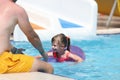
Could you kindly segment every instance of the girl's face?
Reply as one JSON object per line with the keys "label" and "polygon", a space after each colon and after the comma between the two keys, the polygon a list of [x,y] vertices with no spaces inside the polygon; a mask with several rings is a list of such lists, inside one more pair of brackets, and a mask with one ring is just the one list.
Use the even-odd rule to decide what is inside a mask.
{"label": "girl's face", "polygon": [[60,54],[64,54],[64,48],[65,48],[64,44],[60,44],[58,41],[54,41],[52,44],[52,47],[53,51],[58,52]]}

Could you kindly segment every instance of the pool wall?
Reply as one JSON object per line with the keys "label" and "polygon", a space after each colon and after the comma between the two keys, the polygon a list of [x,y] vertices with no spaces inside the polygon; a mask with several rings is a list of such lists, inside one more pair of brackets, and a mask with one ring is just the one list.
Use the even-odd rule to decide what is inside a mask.
{"label": "pool wall", "polygon": [[[52,36],[53,36],[58,33],[63,33],[72,38],[73,39],[84,39],[88,38],[92,36],[96,36],[97,18],[97,12],[98,10],[96,2],[93,0],[75,0],[77,1],[71,0],[36,0],[17,0],[19,1],[16,3],[25,8],[25,9],[28,14],[31,24],[33,28],[39,36],[40,36],[41,40],[50,40]],[[21,31],[17,25],[14,32],[14,36],[13,37],[15,41],[27,41],[27,40],[25,36]]]}

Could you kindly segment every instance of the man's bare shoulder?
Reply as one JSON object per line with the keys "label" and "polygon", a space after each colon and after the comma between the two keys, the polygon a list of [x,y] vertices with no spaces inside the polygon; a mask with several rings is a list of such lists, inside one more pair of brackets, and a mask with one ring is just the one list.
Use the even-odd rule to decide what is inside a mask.
{"label": "man's bare shoulder", "polygon": [[15,11],[19,13],[26,13],[25,9],[19,5],[18,4],[14,4]]}
{"label": "man's bare shoulder", "polygon": [[[8,12],[16,14],[17,13],[18,14],[25,13],[24,7],[23,9],[20,5],[19,5],[13,2],[7,2],[3,5],[2,5],[5,11],[5,8]],[[2,8],[2,10],[3,10],[3,9]]]}

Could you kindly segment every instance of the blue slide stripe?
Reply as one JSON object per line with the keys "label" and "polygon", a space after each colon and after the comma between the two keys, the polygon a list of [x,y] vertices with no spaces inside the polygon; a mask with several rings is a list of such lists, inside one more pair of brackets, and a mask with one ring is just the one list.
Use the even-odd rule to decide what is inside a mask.
{"label": "blue slide stripe", "polygon": [[77,24],[71,22],[61,19],[59,19],[60,25],[61,23],[62,28],[81,28],[84,27]]}

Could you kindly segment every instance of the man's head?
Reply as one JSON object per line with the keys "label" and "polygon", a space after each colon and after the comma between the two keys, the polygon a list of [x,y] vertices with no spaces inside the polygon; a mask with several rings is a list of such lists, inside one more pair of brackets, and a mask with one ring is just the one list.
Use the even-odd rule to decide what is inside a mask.
{"label": "man's head", "polygon": [[18,0],[13,0],[11,1],[16,2]]}

